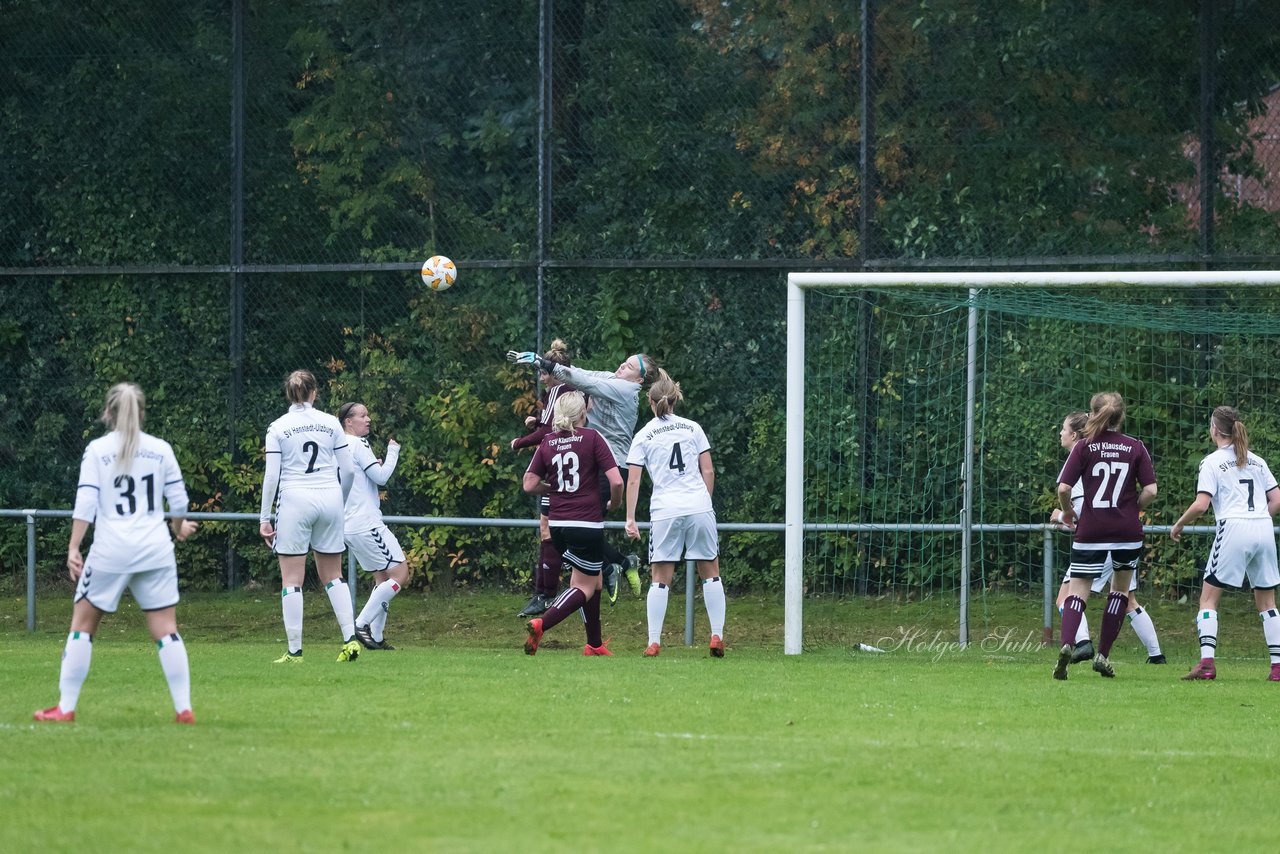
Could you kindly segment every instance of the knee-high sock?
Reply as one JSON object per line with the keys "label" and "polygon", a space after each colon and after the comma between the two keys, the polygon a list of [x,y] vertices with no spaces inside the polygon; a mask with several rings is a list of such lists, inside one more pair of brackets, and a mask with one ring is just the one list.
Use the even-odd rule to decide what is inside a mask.
{"label": "knee-high sock", "polygon": [[1216,610],[1201,610],[1198,614],[1196,623],[1202,659],[1214,659],[1216,655],[1216,649],[1218,629],[1218,616]]}
{"label": "knee-high sock", "polygon": [[303,600],[301,587],[288,587],[282,589],[282,611],[288,651],[294,654],[299,654],[302,649],[303,617]]}
{"label": "knee-high sock", "polygon": [[1135,633],[1146,648],[1148,656],[1157,656],[1162,653],[1154,624],[1148,612],[1141,606],[1126,614]]}
{"label": "knee-high sock", "polygon": [[586,598],[583,592],[578,588],[570,587],[558,596],[541,618],[543,631],[548,630],[562,621],[571,614],[584,606]]}
{"label": "knee-high sock", "polygon": [[[1087,617],[1081,612],[1079,625],[1075,637],[1075,644],[1078,646],[1085,642],[1090,641],[1089,629]],[[1058,611],[1061,616],[1064,612],[1064,607],[1058,607]]]}
{"label": "knee-high sock", "polygon": [[400,591],[400,585],[393,579],[388,579],[375,587],[371,593],[369,599],[357,618],[356,623],[363,626],[370,625],[376,616],[386,611],[390,602]]}
{"label": "knee-high sock", "polygon": [[1108,656],[1123,624],[1128,601],[1127,594],[1114,592],[1108,594],[1098,648],[1098,652],[1104,656]]}
{"label": "knee-high sock", "polygon": [[1069,595],[1064,603],[1062,612],[1061,631],[1061,644],[1074,646],[1085,609],[1086,601],[1076,595]]}
{"label": "knee-high sock", "polygon": [[344,642],[352,639],[354,634],[354,627],[353,606],[349,588],[344,579],[340,577],[326,584],[325,589],[338,622],[340,629],[341,637]]}
{"label": "knee-high sock", "polygon": [[703,598],[709,621],[711,634],[723,637],[726,606],[725,594],[720,577],[716,576],[703,582]]}
{"label": "knee-high sock", "polygon": [[1270,663],[1273,665],[1280,664],[1280,612],[1275,609],[1260,612],[1265,638],[1268,648]]}
{"label": "knee-high sock", "polygon": [[59,708],[66,713],[75,710],[80,692],[89,672],[92,655],[92,637],[89,633],[72,631],[68,635],[61,664],[59,685],[60,695]]}
{"label": "knee-high sock", "polygon": [[586,638],[586,643],[594,648],[602,645],[602,629],[600,615],[600,596],[598,592],[584,602],[582,608],[584,619]]}
{"label": "knee-high sock", "polygon": [[183,640],[176,632],[156,641],[161,667],[167,681],[176,713],[191,709],[190,690],[190,675],[188,657]]}
{"label": "knee-high sock", "polygon": [[385,628],[389,610],[389,602],[388,606],[381,609],[377,612],[369,623],[370,631],[375,641],[380,642],[384,640]]}
{"label": "knee-high sock", "polygon": [[647,596],[647,611],[648,639],[649,643],[661,643],[661,637],[669,596],[669,588],[665,584],[654,582],[650,586]]}
{"label": "knee-high sock", "polygon": [[538,566],[535,572],[535,592],[547,597],[555,596],[560,587],[560,581],[563,564],[563,558],[551,539],[541,540]]}

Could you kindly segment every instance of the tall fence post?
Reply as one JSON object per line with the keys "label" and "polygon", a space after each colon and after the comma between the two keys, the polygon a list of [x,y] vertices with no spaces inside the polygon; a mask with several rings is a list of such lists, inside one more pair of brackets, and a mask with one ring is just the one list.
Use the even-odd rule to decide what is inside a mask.
{"label": "tall fence post", "polygon": [[35,510],[25,510],[27,530],[27,632],[35,632],[35,615],[36,549]]}
{"label": "tall fence post", "polygon": [[1051,529],[1046,527],[1043,532],[1043,628],[1042,645],[1051,645],[1052,639],[1053,623],[1052,619],[1053,595],[1053,537]]}

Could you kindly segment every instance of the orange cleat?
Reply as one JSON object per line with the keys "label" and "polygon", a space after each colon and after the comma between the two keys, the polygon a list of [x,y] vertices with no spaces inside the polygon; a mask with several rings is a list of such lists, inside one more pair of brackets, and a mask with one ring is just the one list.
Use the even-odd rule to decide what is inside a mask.
{"label": "orange cleat", "polygon": [[544,621],[540,618],[535,618],[527,622],[528,636],[524,643],[524,650],[527,655],[532,655],[536,654],[543,632],[542,625]]}
{"label": "orange cleat", "polygon": [[192,710],[188,709],[177,713],[175,722],[179,724],[195,724],[195,718]]}
{"label": "orange cleat", "polygon": [[47,722],[75,722],[75,711],[63,712],[58,705],[49,708],[37,711],[33,715],[34,721]]}
{"label": "orange cleat", "polygon": [[653,642],[648,645],[643,654],[648,657],[657,657],[660,653],[661,647],[659,643]]}
{"label": "orange cleat", "polygon": [[584,646],[583,656],[613,656],[612,652],[608,649],[607,645],[609,641],[605,640],[598,647],[594,647],[588,644]]}
{"label": "orange cleat", "polygon": [[712,635],[709,642],[709,652],[712,657],[723,658],[725,653],[724,643],[719,635]]}

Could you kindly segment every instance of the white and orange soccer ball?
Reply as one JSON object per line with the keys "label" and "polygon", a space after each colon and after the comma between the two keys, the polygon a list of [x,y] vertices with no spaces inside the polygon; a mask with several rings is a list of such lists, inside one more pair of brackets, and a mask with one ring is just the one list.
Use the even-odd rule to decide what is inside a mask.
{"label": "white and orange soccer ball", "polygon": [[451,259],[442,255],[434,255],[425,261],[421,269],[421,276],[425,285],[434,291],[444,291],[453,285],[457,277],[457,267]]}

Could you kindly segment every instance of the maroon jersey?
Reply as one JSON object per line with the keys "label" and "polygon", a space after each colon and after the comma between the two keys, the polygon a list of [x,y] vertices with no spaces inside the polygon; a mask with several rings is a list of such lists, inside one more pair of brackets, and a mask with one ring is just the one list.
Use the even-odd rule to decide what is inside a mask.
{"label": "maroon jersey", "polygon": [[547,433],[526,470],[551,485],[549,521],[551,525],[586,527],[603,527],[603,509],[597,485],[602,474],[617,467],[613,454],[600,433],[582,426],[574,434],[562,431]]}
{"label": "maroon jersey", "polygon": [[1072,485],[1081,479],[1083,487],[1083,502],[1074,538],[1075,544],[1085,547],[1102,548],[1140,545],[1143,539],[1143,529],[1138,513],[1139,487],[1156,483],[1152,461],[1142,442],[1119,432],[1105,431],[1093,439],[1082,439],[1075,444],[1058,478],[1059,483]]}
{"label": "maroon jersey", "polygon": [[538,422],[530,432],[514,441],[512,449],[521,449],[527,447],[536,447],[548,433],[553,433],[554,407],[559,395],[577,390],[569,383],[562,383],[544,391],[543,397],[544,401]]}

